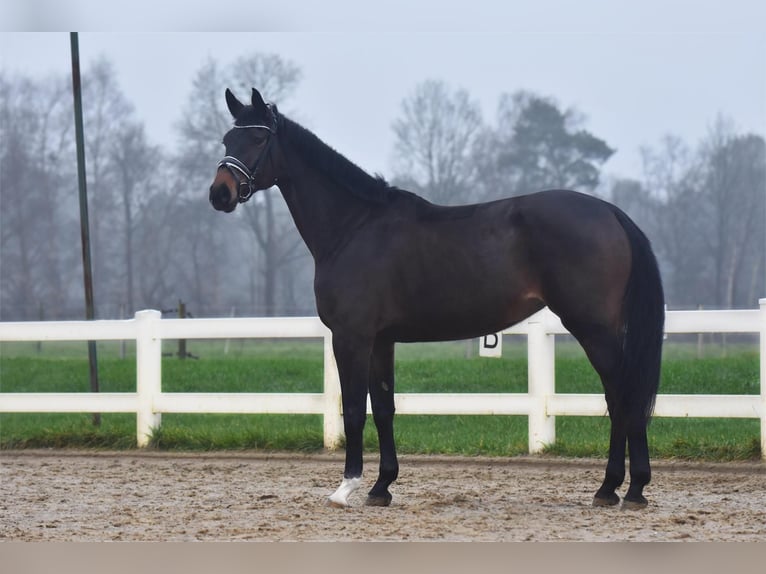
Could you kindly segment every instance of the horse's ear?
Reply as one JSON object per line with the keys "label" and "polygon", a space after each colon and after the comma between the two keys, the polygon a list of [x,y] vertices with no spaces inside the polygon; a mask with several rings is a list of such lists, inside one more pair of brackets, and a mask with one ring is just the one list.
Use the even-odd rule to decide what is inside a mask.
{"label": "horse's ear", "polygon": [[233,117],[236,119],[244,106],[227,87],[225,94],[226,102],[229,110]]}
{"label": "horse's ear", "polygon": [[254,88],[252,88],[251,104],[256,110],[260,110],[266,108],[266,104],[263,99],[260,93]]}

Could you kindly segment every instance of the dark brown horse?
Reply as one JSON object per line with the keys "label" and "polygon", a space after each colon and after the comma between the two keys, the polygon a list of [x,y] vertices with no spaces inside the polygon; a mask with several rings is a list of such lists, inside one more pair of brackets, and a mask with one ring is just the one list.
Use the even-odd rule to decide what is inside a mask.
{"label": "dark brown horse", "polygon": [[369,492],[367,504],[384,506],[391,503],[390,485],[399,475],[393,432],[394,404],[394,343],[464,339],[497,332],[548,306],[581,344],[603,383],[611,422],[610,450],[605,479],[594,497],[594,506],[618,504],[616,490],[624,481],[626,444],[630,460],[630,485],[622,504],[631,509],[647,505],[642,488],[651,481],[646,429],[659,385],[664,316],[664,299],[658,267],[647,238],[623,212],[602,200],[572,191],[553,190],[487,203],[454,207],[439,206],[368,175],[301,126],[282,115],[253,88],[250,104],[243,104],[227,89],[225,97],[235,125],[223,138],[227,154],[220,163],[208,197],[214,208],[229,213],[257,191],[278,185],[300,233],[315,259],[315,295],[320,318],[333,333],[333,346],[340,375],[346,447],[344,479],[329,501],[340,506],[348,505],[348,495],[360,486],[363,463],[362,439],[368,392],[379,437],[381,459],[378,480]]}

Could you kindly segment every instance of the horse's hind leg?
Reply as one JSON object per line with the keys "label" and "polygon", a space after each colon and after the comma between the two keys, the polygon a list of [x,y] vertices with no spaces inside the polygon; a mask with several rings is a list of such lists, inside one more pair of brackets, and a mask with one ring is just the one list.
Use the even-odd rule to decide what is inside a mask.
{"label": "horse's hind leg", "polygon": [[581,343],[592,364],[602,379],[611,421],[609,456],[603,483],[594,496],[593,506],[616,506],[620,500],[615,490],[622,485],[625,475],[625,463],[626,445],[629,456],[631,481],[623,502],[623,509],[639,509],[647,506],[647,501],[641,493],[651,477],[647,437],[646,432],[646,417],[639,411],[641,407],[626,396],[630,389],[624,389],[625,383],[622,379],[622,346],[619,337],[615,336],[607,329],[592,326],[584,329],[577,326],[571,331]]}
{"label": "horse's hind leg", "polygon": [[643,488],[650,482],[651,476],[649,453],[645,417],[640,417],[640,421],[630,425],[628,433],[628,449],[629,453],[631,482],[623,501],[623,509],[633,510],[645,508],[649,503],[643,495]]}
{"label": "horse's hind leg", "polygon": [[618,504],[620,499],[615,490],[620,487],[624,481],[625,471],[626,434],[622,425],[616,424],[613,417],[611,424],[609,455],[604,480],[601,486],[596,493],[593,500],[593,506],[613,506]]}
{"label": "horse's hind leg", "polygon": [[369,493],[366,504],[370,506],[388,506],[393,498],[387,489],[398,476],[399,467],[396,453],[393,429],[394,409],[394,343],[377,341],[374,347],[370,372],[369,389],[374,420],[377,430],[380,448],[380,462],[379,475],[377,481]]}
{"label": "horse's hind leg", "polygon": [[615,492],[623,483],[625,476],[625,460],[627,431],[618,398],[619,380],[622,353],[620,337],[608,328],[591,323],[570,321],[565,321],[565,325],[580,343],[594,368],[600,377],[604,388],[611,421],[609,455],[604,479],[593,500],[593,506],[613,506],[619,504],[620,498]]}

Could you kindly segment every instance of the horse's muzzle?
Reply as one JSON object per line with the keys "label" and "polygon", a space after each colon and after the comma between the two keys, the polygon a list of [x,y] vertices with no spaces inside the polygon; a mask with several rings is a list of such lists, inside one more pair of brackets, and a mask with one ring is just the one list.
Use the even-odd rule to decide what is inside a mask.
{"label": "horse's muzzle", "polygon": [[211,186],[209,196],[209,200],[214,209],[228,213],[232,212],[236,207],[238,202],[236,197],[233,198],[231,192],[226,184],[221,183],[221,184]]}

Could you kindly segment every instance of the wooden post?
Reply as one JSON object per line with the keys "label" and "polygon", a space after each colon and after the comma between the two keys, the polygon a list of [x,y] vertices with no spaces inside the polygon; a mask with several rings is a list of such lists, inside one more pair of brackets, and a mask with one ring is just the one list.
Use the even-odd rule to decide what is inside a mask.
{"label": "wooden post", "polygon": [[[187,356],[186,343],[186,339],[178,339],[178,355],[180,359],[184,360]],[[185,319],[186,315],[185,303],[181,300],[179,300],[178,305],[178,319]]]}
{"label": "wooden post", "polygon": [[[121,360],[124,360],[126,357],[126,340],[120,340],[120,351],[119,355]],[[126,309],[124,304],[120,304],[120,319],[125,319],[125,313]]]}
{"label": "wooden post", "polygon": [[[225,341],[223,350],[224,356],[228,355],[230,343],[230,339],[228,337]],[[230,317],[235,317],[235,306],[231,307]]]}
{"label": "wooden post", "polygon": [[[42,322],[43,320],[44,322],[44,307],[42,302],[39,303],[38,314],[38,320]],[[36,350],[39,355],[42,351],[42,341],[37,341],[36,344]]]}

